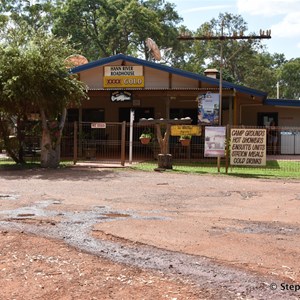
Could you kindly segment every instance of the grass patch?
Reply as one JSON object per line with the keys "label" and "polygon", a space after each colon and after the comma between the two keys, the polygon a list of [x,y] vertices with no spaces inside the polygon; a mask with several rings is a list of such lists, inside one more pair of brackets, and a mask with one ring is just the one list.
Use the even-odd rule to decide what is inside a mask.
{"label": "grass patch", "polygon": [[5,160],[7,161],[0,161],[0,170],[18,170],[33,169],[40,168],[40,163],[30,162],[31,163],[21,164],[17,164],[13,161],[9,161]]}
{"label": "grass patch", "polygon": [[[263,167],[233,166],[228,168],[228,173],[226,173],[225,162],[222,161],[220,167],[220,173],[218,171],[217,167],[217,163],[212,161],[198,162],[190,162],[182,163],[173,162],[173,170],[165,170],[168,172],[175,172],[197,174],[222,174],[229,176],[245,177],[252,178],[300,178],[300,161],[292,161],[274,160],[272,161],[267,161],[267,165]],[[146,161],[148,162],[143,162],[136,165],[132,166],[132,169],[140,170],[145,171],[153,171],[157,166],[157,161]]]}
{"label": "grass patch", "polygon": [[[41,168],[41,164],[40,161],[26,162],[26,164],[17,164],[11,159],[6,159],[4,160],[0,160],[0,170],[20,170],[33,169],[37,169]],[[60,168],[69,167],[67,166],[73,165],[73,161],[65,160],[67,161],[61,161],[59,167]]]}

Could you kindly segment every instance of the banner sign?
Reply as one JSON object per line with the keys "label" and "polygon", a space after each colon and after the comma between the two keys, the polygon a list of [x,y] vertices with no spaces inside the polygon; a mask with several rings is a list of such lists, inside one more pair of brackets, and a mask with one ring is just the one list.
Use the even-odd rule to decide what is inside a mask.
{"label": "banner sign", "polygon": [[191,135],[194,136],[201,136],[201,127],[200,127],[196,125],[172,125],[171,128],[171,136]]}
{"label": "banner sign", "polygon": [[144,76],[122,76],[124,77],[118,76],[114,76],[116,77],[110,76],[108,76],[103,78],[103,84],[104,88],[137,88],[144,87]]}
{"label": "banner sign", "polygon": [[212,127],[209,126],[205,127],[205,142],[204,157],[224,157],[225,155],[225,149],[226,131],[226,127]]}
{"label": "banner sign", "polygon": [[106,66],[104,67],[104,71],[103,84],[104,88],[140,88],[144,87],[144,85],[143,66]]}
{"label": "banner sign", "polygon": [[219,94],[217,93],[211,93],[209,92],[204,95],[200,95],[197,97],[198,103],[198,124],[201,125],[218,125],[219,123]]}
{"label": "banner sign", "polygon": [[122,102],[127,101],[131,101],[132,99],[132,93],[129,91],[115,91],[111,92],[111,101],[113,102],[117,102],[121,101]]}
{"label": "banner sign", "polygon": [[246,129],[240,128],[238,129],[231,129],[230,157],[230,165],[238,165],[261,166],[266,166],[266,129]]}

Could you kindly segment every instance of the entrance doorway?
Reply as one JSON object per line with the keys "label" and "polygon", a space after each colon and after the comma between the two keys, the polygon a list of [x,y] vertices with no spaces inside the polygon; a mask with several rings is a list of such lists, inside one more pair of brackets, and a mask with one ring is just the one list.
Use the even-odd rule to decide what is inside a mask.
{"label": "entrance doorway", "polygon": [[275,126],[278,126],[278,113],[276,112],[259,112],[257,116],[257,125],[263,127],[268,127],[273,120],[275,122]]}
{"label": "entrance doorway", "polygon": [[[279,132],[277,127],[278,125],[278,113],[270,112],[261,112],[263,113],[258,113],[258,118],[257,122],[258,126],[267,128],[267,154],[276,154],[280,153],[278,151],[281,143],[280,138]],[[271,122],[274,122],[275,126],[273,129],[273,124],[271,129],[270,126]]]}
{"label": "entrance doorway", "polygon": [[[150,118],[154,118],[154,108],[133,108],[135,113],[135,122],[140,122],[138,121],[142,118],[146,118],[146,119]],[[130,122],[130,112],[131,108],[119,108],[119,122],[124,122],[122,121]]]}

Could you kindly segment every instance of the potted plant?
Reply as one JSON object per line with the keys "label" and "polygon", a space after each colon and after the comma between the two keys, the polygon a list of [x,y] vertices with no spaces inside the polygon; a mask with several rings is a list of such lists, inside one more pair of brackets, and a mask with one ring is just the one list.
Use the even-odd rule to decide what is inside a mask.
{"label": "potted plant", "polygon": [[149,132],[144,132],[144,134],[143,132],[139,138],[142,144],[149,144],[149,143],[153,137],[153,133]]}
{"label": "potted plant", "polygon": [[189,146],[191,141],[192,136],[190,135],[181,135],[179,139],[180,142],[182,146]]}

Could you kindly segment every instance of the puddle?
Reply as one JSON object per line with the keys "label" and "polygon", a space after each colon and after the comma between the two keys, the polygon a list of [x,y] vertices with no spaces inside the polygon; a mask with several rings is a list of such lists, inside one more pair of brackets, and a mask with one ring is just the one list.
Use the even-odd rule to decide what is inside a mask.
{"label": "puddle", "polygon": [[218,191],[220,192],[216,192],[207,194],[203,194],[204,197],[217,198],[222,197],[220,198],[229,197],[238,195],[243,199],[241,200],[246,200],[255,197],[260,196],[257,192],[249,191]]}
{"label": "puddle", "polygon": [[107,213],[102,216],[104,216],[108,218],[126,218],[131,216],[129,214],[115,213]]}
{"label": "puddle", "polygon": [[18,214],[17,217],[30,217],[35,216],[35,214],[29,213],[24,213],[22,214]]}
{"label": "puddle", "polygon": [[[55,216],[62,215],[61,211],[50,210],[47,206],[53,205],[53,201],[41,201],[29,207],[25,207],[14,210],[1,211],[0,214],[4,214],[10,218],[17,217],[22,217],[27,218],[16,221],[0,221],[0,228],[6,230],[16,230],[25,232],[48,238],[60,239],[69,245],[83,251],[109,259],[114,262],[118,263],[122,263],[140,268],[156,270],[175,276],[184,276],[193,280],[199,287],[207,288],[215,290],[217,285],[216,295],[216,299],[245,299],[236,296],[246,292],[247,290],[247,295],[254,299],[262,298],[261,295],[264,294],[264,299],[282,299],[282,295],[280,291],[271,291],[268,286],[262,286],[264,279],[253,273],[237,269],[233,267],[225,266],[208,258],[156,248],[150,245],[136,244],[130,244],[129,248],[124,241],[114,237],[109,237],[105,239],[101,239],[101,232],[96,239],[91,235],[94,225],[103,222],[109,222],[116,218],[130,218],[143,220],[156,219],[162,219],[155,215],[144,217],[139,215],[134,211],[112,211],[111,208],[99,206],[87,211],[64,211],[62,219],[51,226],[40,226],[26,222],[26,220],[33,220],[45,216],[48,218]],[[245,228],[253,227],[249,224],[241,224]],[[99,216],[104,216],[100,220]]]}
{"label": "puddle", "polygon": [[215,235],[217,234],[221,234],[225,232],[234,232],[248,234],[257,234],[278,235],[300,235],[300,227],[294,226],[287,226],[286,224],[279,222],[263,222],[253,221],[253,222],[245,220],[234,220],[235,226],[218,227],[216,226],[211,227],[210,232]]}
{"label": "puddle", "polygon": [[11,194],[0,194],[0,201],[3,200],[17,200],[20,196],[21,195]]}

